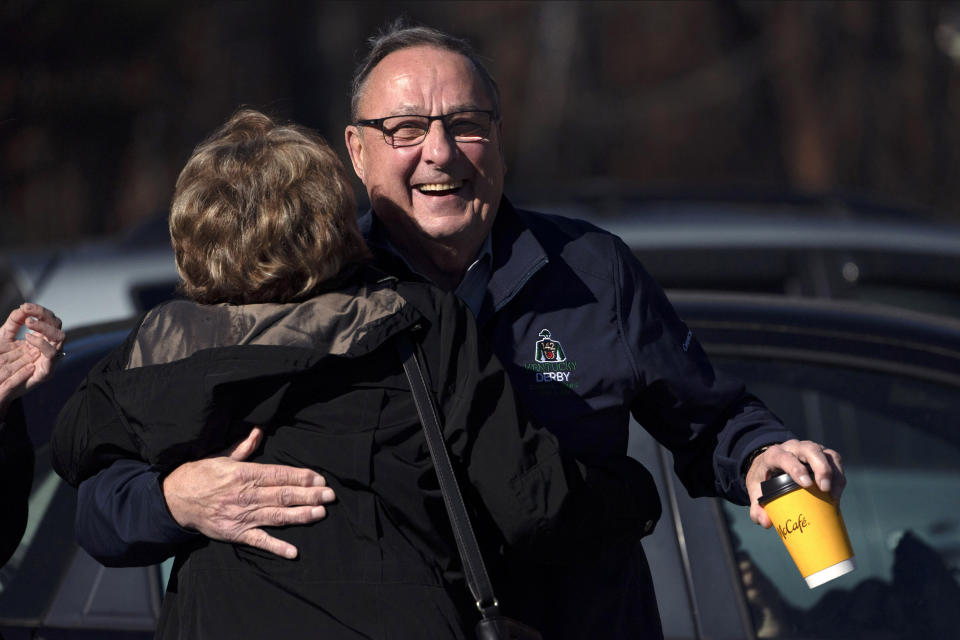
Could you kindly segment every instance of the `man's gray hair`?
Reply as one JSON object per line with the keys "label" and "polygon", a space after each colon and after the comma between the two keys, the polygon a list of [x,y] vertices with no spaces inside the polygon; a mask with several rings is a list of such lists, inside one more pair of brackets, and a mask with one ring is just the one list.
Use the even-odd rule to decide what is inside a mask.
{"label": "man's gray hair", "polygon": [[[368,40],[368,51],[355,70],[351,86],[351,119],[355,121],[359,118],[358,105],[365,87],[366,81],[373,68],[389,54],[399,50],[419,46],[430,46],[460,54],[470,61],[488,90],[496,117],[500,115],[500,98],[498,85],[481,60],[479,55],[468,41],[451,35],[431,27],[409,25],[404,18],[398,18]],[[384,114],[368,114],[374,118]]]}

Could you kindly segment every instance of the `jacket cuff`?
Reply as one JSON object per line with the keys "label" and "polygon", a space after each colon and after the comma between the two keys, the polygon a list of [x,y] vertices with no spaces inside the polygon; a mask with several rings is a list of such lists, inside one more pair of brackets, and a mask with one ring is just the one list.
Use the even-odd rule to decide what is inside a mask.
{"label": "jacket cuff", "polygon": [[159,539],[173,543],[181,543],[189,541],[202,534],[194,530],[185,528],[179,525],[170,511],[162,490],[162,482],[171,470],[151,466],[149,475],[144,475],[145,479],[152,476],[152,481],[149,493],[148,503],[152,505],[158,505],[156,509],[152,509],[153,513],[153,519]]}

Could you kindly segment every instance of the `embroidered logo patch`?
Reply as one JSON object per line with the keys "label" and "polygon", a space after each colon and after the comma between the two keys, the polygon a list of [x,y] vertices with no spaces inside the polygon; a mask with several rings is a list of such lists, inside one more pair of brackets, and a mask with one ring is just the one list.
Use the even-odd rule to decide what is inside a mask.
{"label": "embroidered logo patch", "polygon": [[531,387],[535,386],[540,394],[552,394],[569,393],[569,389],[575,389],[579,384],[570,378],[577,367],[577,363],[569,359],[560,341],[553,338],[551,331],[543,328],[539,333],[540,340],[535,342],[534,362],[527,362],[522,366],[533,373]]}
{"label": "embroidered logo patch", "polygon": [[551,332],[547,329],[543,329],[539,334],[542,340],[536,341],[535,360],[542,363],[551,362],[563,362],[567,360],[562,346],[559,341],[552,339]]}

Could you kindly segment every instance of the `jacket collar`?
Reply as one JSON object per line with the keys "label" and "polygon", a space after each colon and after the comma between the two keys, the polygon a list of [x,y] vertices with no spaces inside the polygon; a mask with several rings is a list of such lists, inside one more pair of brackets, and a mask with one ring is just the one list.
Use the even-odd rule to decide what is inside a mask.
{"label": "jacket collar", "polygon": [[521,213],[517,211],[505,196],[503,195],[491,233],[493,265],[487,296],[478,319],[478,324],[483,324],[517,295],[533,275],[549,261],[547,253],[523,219]]}
{"label": "jacket collar", "polygon": [[410,305],[395,291],[396,280],[370,267],[358,271],[349,286],[317,295],[303,302],[279,304],[273,303],[238,305],[221,304],[205,305],[186,300],[174,300],[156,308],[147,314],[139,328],[127,362],[127,368],[167,363],[188,358],[199,351],[217,347],[252,345],[280,346],[308,350],[318,357],[333,356],[359,357],[377,348],[396,333],[411,326],[421,319],[420,313]]}
{"label": "jacket collar", "polygon": [[[515,209],[506,196],[502,196],[491,233],[492,271],[486,293],[478,318],[478,325],[482,325],[519,293],[530,278],[549,261],[547,253],[524,221],[521,212]],[[371,209],[359,219],[360,229],[368,244],[381,260],[385,260],[392,273],[402,273],[419,280],[424,279],[413,272],[389,242],[383,225]]]}

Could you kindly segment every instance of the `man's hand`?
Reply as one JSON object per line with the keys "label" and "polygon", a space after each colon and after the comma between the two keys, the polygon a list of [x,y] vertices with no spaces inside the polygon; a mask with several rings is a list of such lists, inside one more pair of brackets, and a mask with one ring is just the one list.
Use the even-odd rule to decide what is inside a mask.
{"label": "man's hand", "polygon": [[[0,417],[10,402],[49,377],[52,372],[65,338],[61,320],[53,313],[40,305],[25,303],[12,311],[0,329]],[[29,330],[22,341],[16,339],[17,333],[25,325]]]}
{"label": "man's hand", "polygon": [[309,469],[278,465],[243,462],[259,447],[264,431],[256,426],[245,439],[222,455],[185,463],[176,469],[163,480],[162,490],[171,514],[182,527],[193,529],[212,539],[249,545],[289,559],[296,558],[298,551],[295,546],[268,534],[259,527],[310,523],[322,519],[327,514],[323,505],[336,499],[333,490],[326,486],[324,477]]}
{"label": "man's hand", "polygon": [[[787,473],[799,484],[804,487],[811,487],[815,481],[820,490],[831,493],[834,498],[839,500],[846,483],[840,454],[831,449],[826,449],[821,445],[811,441],[801,441],[794,439],[778,445],[772,445],[754,459],[746,475],[746,486],[750,500],[750,516],[754,522],[765,528],[772,527],[772,522],[758,502],[761,492],[760,483],[773,476],[775,471],[780,470]],[[813,472],[815,477],[811,480],[805,462]]]}

